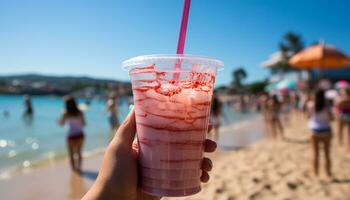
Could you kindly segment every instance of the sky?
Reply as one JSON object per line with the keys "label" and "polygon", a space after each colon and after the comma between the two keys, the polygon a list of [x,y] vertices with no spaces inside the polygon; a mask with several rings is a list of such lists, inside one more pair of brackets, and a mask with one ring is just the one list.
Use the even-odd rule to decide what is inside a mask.
{"label": "sky", "polygon": [[[0,0],[0,75],[31,73],[37,73],[53,75],[81,75],[122,80],[129,80],[128,72],[121,69],[121,62],[131,57],[150,54],[175,54],[183,4],[183,0],[106,0],[102,1],[94,0],[16,0],[10,1]],[[225,67],[223,71],[219,72],[216,81],[218,85],[230,84],[232,77],[232,71],[239,66],[244,66],[248,73],[247,82],[262,80],[268,76],[269,72],[261,67],[261,63],[268,58],[270,54],[278,50],[278,44],[285,33],[291,31],[301,35],[305,45],[309,45],[321,39],[327,44],[333,45],[350,55],[350,15],[349,11],[350,1],[342,0],[325,1],[321,0],[243,0],[192,0],[185,49],[185,53],[189,54],[209,56],[224,61]]]}

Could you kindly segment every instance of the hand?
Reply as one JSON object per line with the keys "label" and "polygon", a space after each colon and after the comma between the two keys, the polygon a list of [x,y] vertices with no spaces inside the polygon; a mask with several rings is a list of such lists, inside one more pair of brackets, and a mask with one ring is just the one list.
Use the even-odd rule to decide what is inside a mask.
{"label": "hand", "polygon": [[[108,147],[104,156],[104,159],[97,179],[91,188],[83,198],[83,200],[100,199],[106,200],[113,199],[144,200],[157,200],[161,197],[152,196],[142,192],[138,185],[138,177],[137,162],[138,146],[134,139],[136,131],[136,123],[134,110],[132,110],[120,127]],[[212,168],[212,161],[208,158],[204,158],[202,164],[202,172],[201,181],[206,183],[209,179],[209,175],[208,173]],[[214,152],[216,148],[216,143],[210,140],[205,140],[205,152]]]}

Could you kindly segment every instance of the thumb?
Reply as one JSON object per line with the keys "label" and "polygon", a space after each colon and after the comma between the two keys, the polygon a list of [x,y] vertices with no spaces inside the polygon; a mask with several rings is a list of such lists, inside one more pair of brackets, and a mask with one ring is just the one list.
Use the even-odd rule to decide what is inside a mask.
{"label": "thumb", "polygon": [[132,144],[135,136],[136,130],[136,125],[135,112],[133,107],[124,121],[118,129],[114,138],[114,140],[117,140],[119,144],[132,147]]}

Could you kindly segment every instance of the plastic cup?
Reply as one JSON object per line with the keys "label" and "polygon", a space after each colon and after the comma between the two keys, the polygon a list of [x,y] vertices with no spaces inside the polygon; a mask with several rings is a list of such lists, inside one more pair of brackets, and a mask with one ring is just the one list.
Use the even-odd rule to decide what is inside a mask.
{"label": "plastic cup", "polygon": [[132,58],[123,62],[123,67],[129,70],[132,83],[136,117],[137,131],[137,137],[139,145],[139,169],[140,173],[142,190],[147,193],[158,196],[185,196],[197,193],[201,190],[200,182],[201,170],[201,164],[203,157],[204,148],[203,143],[206,137],[210,113],[210,108],[213,89],[216,73],[218,69],[223,67],[223,62],[213,59],[205,57],[186,55],[149,55]]}

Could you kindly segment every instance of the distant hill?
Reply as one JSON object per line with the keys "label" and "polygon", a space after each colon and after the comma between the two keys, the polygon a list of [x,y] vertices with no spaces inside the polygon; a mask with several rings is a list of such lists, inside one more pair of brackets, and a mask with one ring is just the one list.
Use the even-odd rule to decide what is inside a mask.
{"label": "distant hill", "polygon": [[4,76],[0,75],[0,81],[9,81],[17,79],[19,80],[28,81],[33,81],[31,82],[38,81],[56,82],[60,82],[67,83],[65,82],[73,83],[77,82],[92,83],[110,83],[108,82],[115,83],[124,83],[121,81],[119,81],[107,79],[101,79],[84,76],[52,76],[48,75],[30,74],[21,74],[19,75],[12,75]]}
{"label": "distant hill", "polygon": [[79,77],[69,76],[51,76],[35,74],[22,74],[20,75],[14,75],[4,76],[0,75],[0,93],[13,94],[35,94],[39,95],[50,94],[62,95],[70,93],[77,93],[80,95],[105,95],[112,92],[116,93],[120,95],[126,95],[131,94],[131,84],[128,82],[106,79],[100,79],[89,77],[83,76]]}

